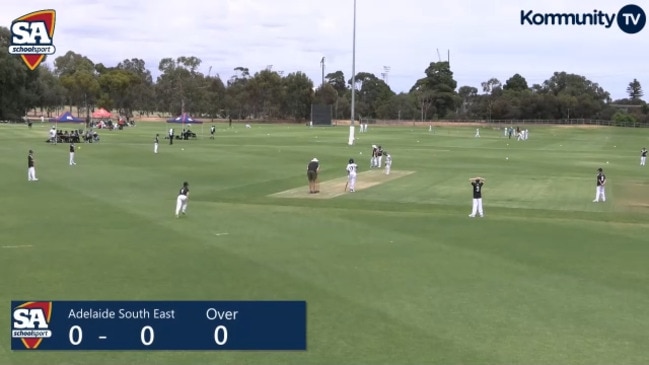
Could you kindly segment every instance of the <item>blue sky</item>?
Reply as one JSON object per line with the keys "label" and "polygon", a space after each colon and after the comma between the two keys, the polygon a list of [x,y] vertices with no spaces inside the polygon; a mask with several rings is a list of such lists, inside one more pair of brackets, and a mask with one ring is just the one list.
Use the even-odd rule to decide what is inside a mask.
{"label": "blue sky", "polygon": [[[569,1],[545,0],[468,0],[446,1],[416,0],[384,1],[357,0],[357,26],[356,71],[372,72],[378,76],[389,66],[387,81],[394,91],[408,91],[431,61],[438,61],[438,49],[444,61],[449,50],[452,69],[459,86],[468,85],[480,88],[480,83],[494,77],[503,81],[518,72],[531,84],[544,82],[555,70],[581,74],[600,84],[616,98],[625,97],[627,84],[636,77],[649,90],[649,26],[635,35],[625,34],[615,25],[609,29],[599,26],[521,26],[520,11],[592,13],[594,9],[613,14],[630,2],[617,0]],[[8,27],[14,18],[36,10],[52,8],[58,12],[54,41],[58,55],[71,50],[110,66],[126,58],[143,58],[156,77],[158,61],[163,57],[196,56],[203,60],[201,70],[229,79],[237,66],[247,67],[254,72],[272,65],[273,69],[286,73],[301,70],[318,85],[321,78],[320,59],[325,56],[326,73],[341,70],[351,78],[352,50],[353,0],[182,0],[117,0],[109,1],[87,0],[7,1],[0,16],[0,24]],[[649,1],[636,0],[636,4],[649,11]]]}

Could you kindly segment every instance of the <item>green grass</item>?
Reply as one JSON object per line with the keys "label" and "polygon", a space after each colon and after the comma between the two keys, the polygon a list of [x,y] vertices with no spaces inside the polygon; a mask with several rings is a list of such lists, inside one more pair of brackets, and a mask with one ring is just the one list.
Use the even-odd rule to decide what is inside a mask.
{"label": "green grass", "polygon": [[[163,141],[158,156],[151,153],[154,133],[165,134],[168,124],[146,123],[122,131],[102,132],[102,143],[81,146],[75,168],[67,165],[67,145],[51,146],[45,143],[47,127],[37,122],[31,130],[24,126],[0,125],[0,163],[3,193],[1,215],[0,246],[33,245],[25,248],[0,248],[0,314],[0,328],[7,329],[0,347],[0,364],[498,364],[591,364],[596,363],[639,364],[649,358],[646,336],[649,331],[648,242],[649,167],[639,167],[639,149],[648,144],[649,131],[640,129],[531,127],[528,142],[504,139],[499,130],[481,129],[482,138],[473,138],[473,128],[441,127],[432,135],[427,129],[371,127],[352,147],[347,147],[347,127],[255,126],[249,129],[219,125],[216,140],[202,138],[169,146]],[[308,301],[308,352],[11,352],[8,331],[11,299],[94,300],[249,300],[299,299]],[[322,162],[321,181],[342,177],[348,157],[357,158],[361,171],[368,169],[370,144],[382,144],[394,157],[393,169],[416,173],[334,199],[278,198],[269,195],[302,186],[307,190],[304,169],[314,155]],[[484,193],[485,219],[467,218],[472,200],[468,178],[477,175],[488,178]],[[184,180],[190,181],[192,192],[187,218],[173,218],[176,192]],[[603,166],[609,179],[606,204],[593,204],[595,169]],[[39,182],[26,182],[26,150],[35,149]]]}

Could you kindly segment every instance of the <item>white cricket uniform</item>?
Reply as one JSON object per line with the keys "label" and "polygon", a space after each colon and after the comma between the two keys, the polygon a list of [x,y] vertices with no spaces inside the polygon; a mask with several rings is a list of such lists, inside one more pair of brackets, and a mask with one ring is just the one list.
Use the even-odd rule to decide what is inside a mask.
{"label": "white cricket uniform", "polygon": [[392,162],[392,158],[390,154],[386,154],[385,169],[385,174],[388,175],[390,174],[391,166]]}
{"label": "white cricket uniform", "polygon": [[49,131],[50,142],[56,144],[57,140],[56,136],[57,132],[55,128],[54,127]]}
{"label": "white cricket uniform", "polygon": [[348,185],[350,193],[355,191],[355,186],[357,175],[357,164],[355,163],[349,163],[346,168],[346,170],[348,173]]}
{"label": "white cricket uniform", "polygon": [[156,136],[154,142],[154,153],[158,153],[159,144],[159,140],[158,136]]}
{"label": "white cricket uniform", "polygon": [[383,151],[381,150],[378,151],[377,162],[377,167],[380,168],[382,167]]}
{"label": "white cricket uniform", "polygon": [[479,129],[480,128],[476,129],[476,132],[475,137],[480,137],[480,133]]}

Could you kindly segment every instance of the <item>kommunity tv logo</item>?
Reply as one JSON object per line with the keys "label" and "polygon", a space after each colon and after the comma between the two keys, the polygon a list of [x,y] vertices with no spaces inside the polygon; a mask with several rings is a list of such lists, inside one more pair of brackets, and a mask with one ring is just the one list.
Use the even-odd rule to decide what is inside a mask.
{"label": "kommunity tv logo", "polygon": [[595,9],[590,12],[558,13],[548,12],[537,12],[533,10],[520,10],[520,24],[525,26],[602,26],[608,29],[616,25],[624,32],[628,34],[635,34],[641,31],[645,27],[646,21],[646,15],[642,8],[633,4],[623,6],[618,12],[606,12],[601,10]]}

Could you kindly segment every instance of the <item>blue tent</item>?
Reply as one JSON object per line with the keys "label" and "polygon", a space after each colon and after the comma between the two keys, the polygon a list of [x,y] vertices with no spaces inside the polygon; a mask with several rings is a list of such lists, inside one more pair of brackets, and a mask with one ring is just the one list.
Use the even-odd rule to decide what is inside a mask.
{"label": "blue tent", "polygon": [[85,123],[85,119],[75,117],[69,112],[65,112],[65,113],[56,118],[54,118],[50,119],[50,122],[61,123],[67,122],[78,123]]}
{"label": "blue tent", "polygon": [[194,119],[186,113],[183,113],[183,114],[175,118],[169,119],[168,118],[167,123],[171,123],[194,124],[202,124],[203,122]]}

